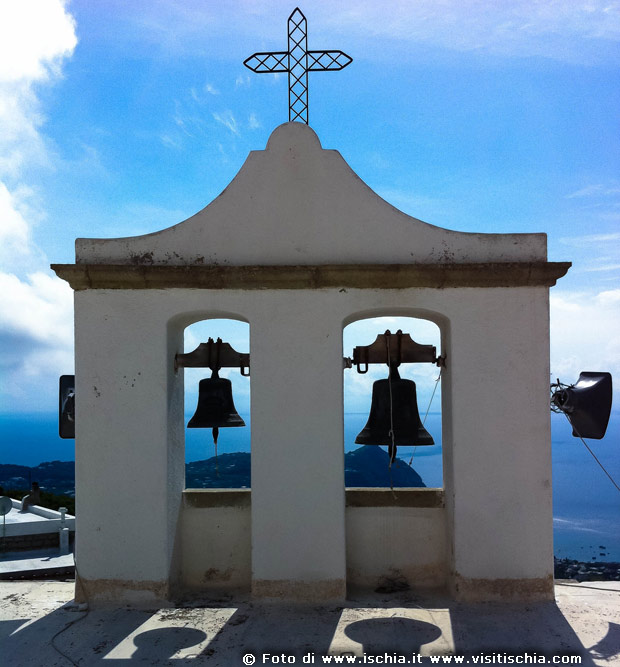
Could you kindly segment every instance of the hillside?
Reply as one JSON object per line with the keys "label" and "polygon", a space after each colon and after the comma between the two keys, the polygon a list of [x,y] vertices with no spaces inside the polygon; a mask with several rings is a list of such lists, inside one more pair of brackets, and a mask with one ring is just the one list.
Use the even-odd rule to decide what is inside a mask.
{"label": "hillside", "polygon": [[32,467],[10,464],[0,464],[0,487],[7,489],[30,489],[31,482],[38,482],[41,489],[56,494],[74,496],[75,482],[75,463],[71,461],[54,461],[42,463],[36,467]]}
{"label": "hillside", "polygon": [[[205,460],[188,463],[186,467],[186,488],[249,488],[251,484],[250,453],[222,454]],[[38,482],[41,489],[53,493],[73,496],[75,484],[74,462],[51,461],[32,467],[9,464],[0,464],[0,485],[6,489],[29,489],[31,482]],[[345,455],[345,485],[349,487],[390,487],[389,457],[386,451],[380,447],[363,446]],[[424,487],[425,485],[419,475],[404,460],[396,459],[391,470],[393,487]]]}

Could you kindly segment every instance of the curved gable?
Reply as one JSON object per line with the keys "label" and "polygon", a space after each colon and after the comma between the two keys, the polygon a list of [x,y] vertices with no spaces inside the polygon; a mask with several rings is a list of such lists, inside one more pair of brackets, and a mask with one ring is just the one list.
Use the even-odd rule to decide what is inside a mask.
{"label": "curved gable", "polygon": [[537,262],[546,260],[546,234],[484,234],[453,231],[434,226],[405,214],[382,199],[359,178],[337,151],[323,149],[315,132],[302,123],[285,123],[272,133],[265,150],[252,152],[230,185],[210,204],[190,218],[169,228],[146,235],[114,239],[76,239],[76,262],[89,264],[186,265],[221,265],[242,266],[265,265],[385,264],[418,264],[490,262]]}

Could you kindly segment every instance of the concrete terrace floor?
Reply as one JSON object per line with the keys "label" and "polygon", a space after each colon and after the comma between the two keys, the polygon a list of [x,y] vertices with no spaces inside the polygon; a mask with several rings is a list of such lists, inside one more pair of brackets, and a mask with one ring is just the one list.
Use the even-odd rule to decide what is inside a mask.
{"label": "concrete terrace floor", "polygon": [[563,661],[558,664],[620,665],[620,582],[556,582],[556,602],[520,604],[512,603],[457,603],[441,597],[415,595],[410,592],[368,596],[347,601],[343,606],[297,606],[222,599],[199,603],[192,601],[181,607],[150,610],[109,609],[81,610],[73,603],[74,581],[0,581],[0,664],[13,667],[117,664],[241,666],[244,654],[254,654],[257,664],[327,664],[322,656],[347,654],[358,657],[357,664],[371,664],[370,655],[381,656],[374,664],[398,664],[396,655],[404,655],[410,664],[432,664],[428,656],[465,655],[464,664],[476,664],[475,657],[482,653],[495,656],[493,664],[508,664],[507,655],[528,655],[536,658],[575,655],[581,656],[581,663]]}

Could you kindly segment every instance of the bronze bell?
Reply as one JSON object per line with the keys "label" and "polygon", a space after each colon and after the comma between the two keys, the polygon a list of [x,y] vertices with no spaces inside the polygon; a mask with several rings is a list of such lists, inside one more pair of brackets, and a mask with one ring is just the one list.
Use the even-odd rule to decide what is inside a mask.
{"label": "bronze bell", "polygon": [[219,378],[217,370],[214,370],[211,378],[202,379],[199,384],[198,404],[195,413],[188,423],[187,428],[212,428],[214,441],[217,445],[217,440],[219,428],[240,427],[245,426],[245,422],[237,412],[233,401],[231,380]]}
{"label": "bronze bell", "polygon": [[[386,445],[391,448],[392,443],[396,446],[418,446],[435,445],[432,437],[424,427],[420,419],[417,404],[416,387],[415,382],[400,378],[397,368],[393,365],[390,369],[390,377],[387,379],[375,381],[373,387],[371,407],[367,424],[357,436],[355,443],[365,445]],[[393,424],[393,441],[391,432]],[[390,397],[390,381],[391,383],[391,400]]]}

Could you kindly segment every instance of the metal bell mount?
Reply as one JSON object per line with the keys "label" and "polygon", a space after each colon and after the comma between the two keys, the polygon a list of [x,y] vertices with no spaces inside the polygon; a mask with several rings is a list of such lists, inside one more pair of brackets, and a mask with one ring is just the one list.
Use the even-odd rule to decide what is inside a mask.
{"label": "metal bell mount", "polygon": [[198,402],[195,413],[188,423],[188,428],[211,428],[213,432],[213,439],[216,446],[220,428],[240,427],[245,426],[245,422],[237,412],[234,404],[232,392],[232,384],[230,380],[219,377],[219,370],[223,367],[238,367],[243,376],[249,376],[250,359],[249,354],[236,352],[229,344],[224,342],[219,338],[215,341],[210,337],[206,343],[201,343],[193,352],[175,355],[175,371],[180,367],[209,367],[213,373],[211,377],[200,380]]}

